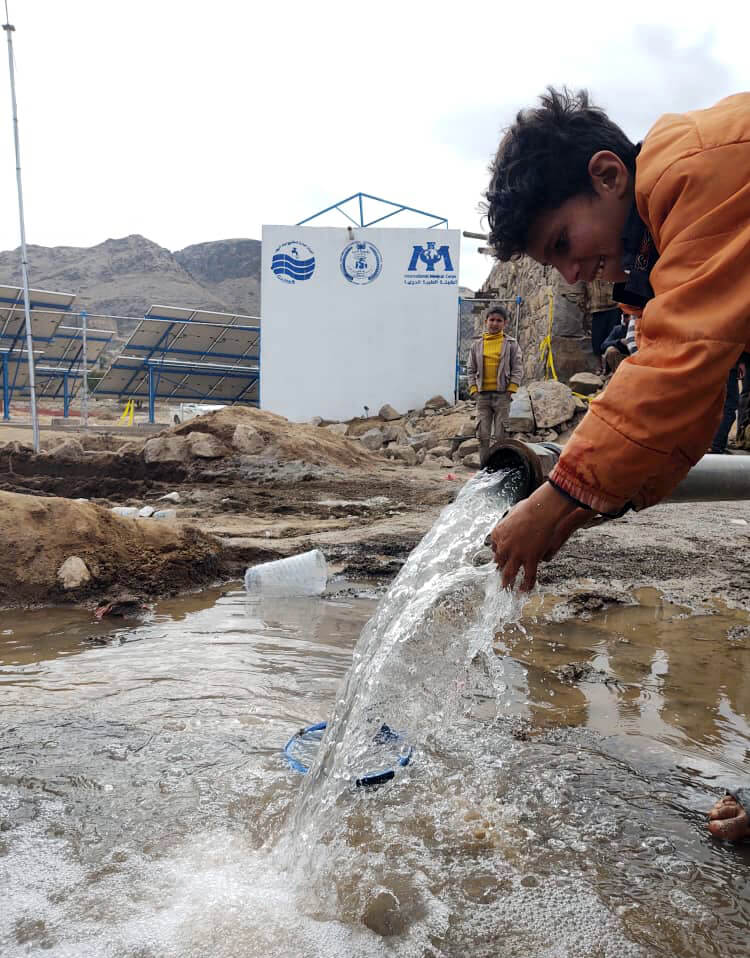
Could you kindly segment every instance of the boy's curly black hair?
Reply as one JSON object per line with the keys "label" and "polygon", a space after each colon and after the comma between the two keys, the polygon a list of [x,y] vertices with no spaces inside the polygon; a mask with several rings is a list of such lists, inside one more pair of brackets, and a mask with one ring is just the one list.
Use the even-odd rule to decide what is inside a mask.
{"label": "boy's curly black hair", "polygon": [[599,150],[608,150],[618,155],[631,172],[635,171],[636,147],[602,109],[591,104],[587,91],[558,90],[548,87],[539,107],[518,112],[514,125],[506,130],[490,169],[491,179],[483,207],[490,227],[489,241],[498,259],[506,261],[525,252],[530,227],[540,213],[557,208],[574,195],[592,191],[588,167],[590,158]]}

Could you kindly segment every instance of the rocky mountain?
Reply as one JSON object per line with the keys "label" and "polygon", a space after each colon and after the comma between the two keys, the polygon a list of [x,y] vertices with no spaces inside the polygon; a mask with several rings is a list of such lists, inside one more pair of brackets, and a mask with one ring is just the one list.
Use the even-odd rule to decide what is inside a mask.
{"label": "rocky mountain", "polygon": [[[105,314],[118,317],[113,323],[96,319],[97,326],[116,329],[120,335],[129,334],[152,303],[260,315],[260,241],[246,239],[235,239],[194,245],[173,253],[138,234],[118,239],[111,239],[91,248],[28,246],[30,286],[78,294],[76,304],[85,307],[90,314]],[[21,285],[20,251],[0,252],[0,284]]]}
{"label": "rocky mountain", "polygon": [[261,241],[249,239],[231,239],[193,245],[174,253],[174,258],[190,276],[205,288],[210,290],[222,301],[233,304],[233,309],[248,315],[259,315],[260,303]]}

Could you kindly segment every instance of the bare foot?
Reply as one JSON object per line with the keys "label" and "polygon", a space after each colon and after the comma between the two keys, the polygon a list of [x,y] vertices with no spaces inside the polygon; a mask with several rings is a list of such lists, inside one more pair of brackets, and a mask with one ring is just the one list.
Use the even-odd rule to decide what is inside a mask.
{"label": "bare foot", "polygon": [[726,841],[735,842],[750,837],[750,819],[747,812],[734,796],[726,795],[716,802],[708,814],[709,820],[708,828],[713,837]]}

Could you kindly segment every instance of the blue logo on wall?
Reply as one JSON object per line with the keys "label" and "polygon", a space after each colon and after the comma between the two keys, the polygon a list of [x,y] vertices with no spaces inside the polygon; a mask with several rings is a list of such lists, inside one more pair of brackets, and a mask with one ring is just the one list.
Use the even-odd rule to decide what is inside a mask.
{"label": "blue logo on wall", "polygon": [[382,255],[376,246],[369,242],[356,241],[347,245],[341,254],[340,265],[343,276],[346,280],[355,285],[366,285],[374,281],[380,275],[382,268]]}
{"label": "blue logo on wall", "polygon": [[307,244],[297,241],[283,243],[278,246],[272,258],[271,270],[281,281],[292,284],[308,280],[312,277],[316,265],[314,253]]}
{"label": "blue logo on wall", "polygon": [[419,245],[414,245],[404,281],[406,285],[457,285],[457,275],[453,265],[449,246],[445,244],[438,247],[436,241],[428,241],[425,246]]}

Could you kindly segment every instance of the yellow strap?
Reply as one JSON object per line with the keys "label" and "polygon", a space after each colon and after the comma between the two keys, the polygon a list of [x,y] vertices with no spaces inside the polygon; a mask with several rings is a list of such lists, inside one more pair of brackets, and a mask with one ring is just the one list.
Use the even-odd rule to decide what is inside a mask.
{"label": "yellow strap", "polygon": [[555,368],[552,349],[551,336],[554,312],[554,299],[551,289],[548,292],[548,332],[541,342],[539,347],[541,356],[545,366],[545,380],[551,377],[555,380],[558,379]]}
{"label": "yellow strap", "polygon": [[[558,378],[554,364],[551,335],[554,315],[554,298],[551,289],[548,293],[548,330],[547,334],[540,343],[540,354],[545,365],[545,379],[553,378],[556,382]],[[574,396],[581,399],[586,402],[590,402],[593,397],[576,392],[572,392]]]}
{"label": "yellow strap", "polygon": [[121,423],[127,421],[127,425],[132,426],[134,421],[134,417],[135,403],[133,399],[131,399],[126,404],[120,419]]}

